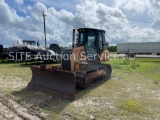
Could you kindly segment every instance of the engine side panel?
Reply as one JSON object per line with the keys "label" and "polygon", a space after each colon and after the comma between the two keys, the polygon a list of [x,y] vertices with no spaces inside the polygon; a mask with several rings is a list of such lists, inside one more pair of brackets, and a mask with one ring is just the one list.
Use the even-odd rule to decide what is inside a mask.
{"label": "engine side panel", "polygon": [[78,70],[84,67],[85,67],[87,66],[79,63],[86,62],[87,62],[86,58],[86,54],[85,51],[84,46],[79,46],[81,47],[74,48],[72,53],[71,66],[72,64],[71,69],[72,73],[73,72]]}

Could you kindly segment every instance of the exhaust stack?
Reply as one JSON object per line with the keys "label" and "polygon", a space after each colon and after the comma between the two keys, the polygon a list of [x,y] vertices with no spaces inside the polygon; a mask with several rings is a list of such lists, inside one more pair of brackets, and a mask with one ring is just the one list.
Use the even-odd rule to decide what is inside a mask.
{"label": "exhaust stack", "polygon": [[76,29],[73,29],[72,38],[72,48],[76,47],[75,46],[75,33]]}

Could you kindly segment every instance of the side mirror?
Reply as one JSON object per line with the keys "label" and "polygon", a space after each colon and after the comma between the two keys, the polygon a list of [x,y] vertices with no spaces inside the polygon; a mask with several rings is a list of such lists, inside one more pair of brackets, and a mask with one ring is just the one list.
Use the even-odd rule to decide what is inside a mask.
{"label": "side mirror", "polygon": [[105,42],[105,46],[108,47],[109,45],[108,41],[106,44]]}
{"label": "side mirror", "polygon": [[103,43],[103,50],[106,50],[108,46],[108,43]]}
{"label": "side mirror", "polygon": [[77,32],[76,37],[77,38],[75,38],[77,43],[78,43],[78,39],[79,35]]}
{"label": "side mirror", "polygon": [[76,36],[78,39],[79,34],[77,32]]}

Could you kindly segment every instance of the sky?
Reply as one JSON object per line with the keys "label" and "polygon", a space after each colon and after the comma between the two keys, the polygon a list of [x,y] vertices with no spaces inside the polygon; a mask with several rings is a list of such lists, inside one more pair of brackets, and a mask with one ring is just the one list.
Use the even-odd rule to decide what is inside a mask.
{"label": "sky", "polygon": [[42,13],[45,12],[46,16],[46,30],[47,46],[53,43],[57,43],[61,46],[67,46],[71,45],[72,37],[72,28],[79,28],[86,27],[93,28],[102,29],[106,31],[106,41],[111,45],[116,45],[117,43],[136,42],[160,42],[160,0],[64,0],[4,0],[0,0],[0,43],[6,47],[11,46],[18,41],[20,42],[23,40],[33,40],[40,41],[41,46],[44,46],[44,41],[43,20]]}

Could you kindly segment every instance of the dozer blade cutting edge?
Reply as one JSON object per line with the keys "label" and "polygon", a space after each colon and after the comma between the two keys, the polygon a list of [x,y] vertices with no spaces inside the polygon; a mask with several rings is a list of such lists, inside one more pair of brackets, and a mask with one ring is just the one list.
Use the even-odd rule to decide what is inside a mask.
{"label": "dozer blade cutting edge", "polygon": [[32,71],[32,78],[29,84],[28,85],[29,88],[32,88],[47,92],[51,93],[66,99],[70,100],[74,100],[74,97],[76,89],[76,85],[75,76],[74,72],[63,71],[59,70],[55,70],[55,68],[57,69],[58,67],[42,65],[40,67],[38,66],[32,66],[30,67]]}

